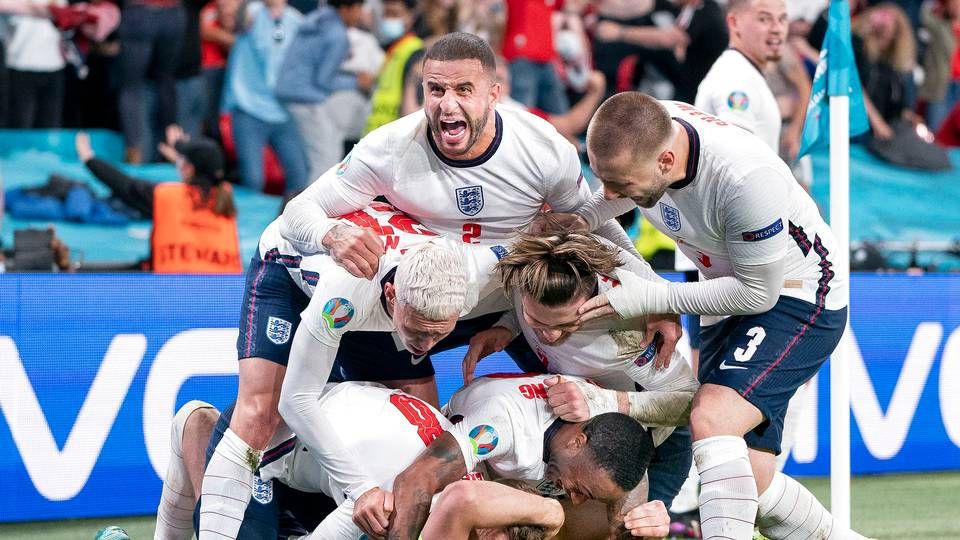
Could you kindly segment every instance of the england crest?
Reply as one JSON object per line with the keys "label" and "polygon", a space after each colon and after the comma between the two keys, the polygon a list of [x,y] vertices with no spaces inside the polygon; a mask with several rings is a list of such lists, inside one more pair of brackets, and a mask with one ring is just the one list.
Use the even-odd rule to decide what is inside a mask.
{"label": "england crest", "polygon": [[251,492],[252,492],[252,498],[261,504],[265,505],[270,503],[273,498],[273,487],[272,480],[264,480],[258,476],[254,476]]}
{"label": "england crest", "polygon": [[288,342],[291,336],[292,324],[286,320],[271,316],[268,320],[266,330],[266,337],[272,342],[277,345],[282,345]]}
{"label": "england crest", "polygon": [[681,222],[679,210],[661,202],[660,205],[662,219],[667,228],[675,232],[679,231],[681,228]]}
{"label": "england crest", "polygon": [[474,216],[482,210],[484,203],[482,186],[470,186],[456,189],[457,206],[462,213],[469,216]]}

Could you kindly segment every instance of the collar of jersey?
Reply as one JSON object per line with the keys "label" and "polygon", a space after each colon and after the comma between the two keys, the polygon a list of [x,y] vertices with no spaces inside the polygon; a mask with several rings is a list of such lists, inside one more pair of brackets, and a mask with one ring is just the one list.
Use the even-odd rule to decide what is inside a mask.
{"label": "collar of jersey", "polygon": [[676,121],[686,130],[688,137],[689,149],[687,159],[686,169],[684,178],[669,185],[669,189],[680,189],[687,186],[695,180],[698,173],[700,154],[700,142],[699,135],[694,127],[683,119],[676,117],[672,119]]}
{"label": "collar of jersey", "polygon": [[727,49],[735,51],[743,57],[750,65],[756,69],[761,76],[763,76],[763,70],[752,60],[745,54],[741,51],[732,46]]}
{"label": "collar of jersey", "polygon": [[499,112],[495,111],[495,138],[484,152],[476,158],[467,160],[457,160],[451,159],[443,155],[437,147],[432,135],[432,130],[427,129],[427,138],[434,153],[442,162],[451,167],[464,168],[473,167],[481,165],[490,159],[496,152],[502,140],[503,129],[502,120]]}
{"label": "collar of jersey", "polygon": [[550,459],[550,442],[562,425],[568,423],[558,417],[544,432],[543,441],[543,449],[542,453],[543,457],[543,463],[548,464]]}

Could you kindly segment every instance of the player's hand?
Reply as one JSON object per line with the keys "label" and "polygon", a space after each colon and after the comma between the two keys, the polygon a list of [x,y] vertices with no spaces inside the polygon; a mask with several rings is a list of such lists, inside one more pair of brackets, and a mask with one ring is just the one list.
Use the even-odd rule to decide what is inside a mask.
{"label": "player's hand", "polygon": [[589,226],[585,219],[578,215],[570,213],[550,212],[544,212],[537,215],[531,223],[529,227],[529,233],[534,235],[563,233],[578,233],[585,234],[589,233]]}
{"label": "player's hand", "polygon": [[591,320],[598,319],[619,318],[618,314],[610,304],[606,294],[599,294],[585,302],[578,310],[581,325],[586,323]]}
{"label": "player's hand", "polygon": [[468,349],[462,363],[462,368],[464,385],[470,384],[473,380],[476,367],[480,360],[493,353],[502,351],[513,339],[513,332],[508,329],[501,326],[494,326],[492,328],[479,332],[470,339]]}
{"label": "player's hand", "polygon": [[624,517],[624,525],[630,532],[632,536],[651,538],[664,538],[669,534],[670,526],[670,518],[663,502],[658,500],[653,500],[631,509]]}
{"label": "player's hand", "polygon": [[372,279],[376,274],[380,258],[384,253],[384,247],[381,239],[369,229],[338,224],[329,230],[322,240],[323,247],[329,250],[334,261],[354,276]]}
{"label": "player's hand", "polygon": [[372,538],[381,539],[386,537],[387,531],[394,508],[394,501],[392,492],[386,491],[378,487],[367,491],[357,498],[354,508],[353,521],[361,530]]}
{"label": "player's hand", "polygon": [[679,315],[675,314],[652,314],[647,316],[646,325],[647,329],[641,346],[645,348],[658,339],[658,350],[653,369],[660,370],[669,367],[673,353],[679,340],[683,333]]}
{"label": "player's hand", "polygon": [[544,385],[547,391],[547,401],[556,415],[565,421],[572,422],[582,422],[591,419],[589,406],[585,397],[579,386],[575,382],[564,380],[562,376],[558,375],[544,380]]}

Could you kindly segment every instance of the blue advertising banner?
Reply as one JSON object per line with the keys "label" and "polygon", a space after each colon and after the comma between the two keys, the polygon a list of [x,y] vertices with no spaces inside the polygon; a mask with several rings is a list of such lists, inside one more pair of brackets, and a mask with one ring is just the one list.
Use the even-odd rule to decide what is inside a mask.
{"label": "blue advertising banner", "polygon": [[[202,399],[222,408],[235,397],[237,320],[243,285],[241,277],[139,275],[0,274],[0,479],[0,522],[154,513],[169,452],[169,424],[177,408],[190,399]],[[854,473],[960,469],[960,353],[960,276],[854,275],[852,282],[852,327],[857,346],[852,363],[852,465]],[[807,393],[797,428],[797,441],[787,470],[796,474],[819,475],[829,473],[828,370],[824,368]],[[461,350],[438,355],[435,359],[442,401],[459,386]],[[502,355],[482,361],[480,372],[516,370],[508,358]]]}

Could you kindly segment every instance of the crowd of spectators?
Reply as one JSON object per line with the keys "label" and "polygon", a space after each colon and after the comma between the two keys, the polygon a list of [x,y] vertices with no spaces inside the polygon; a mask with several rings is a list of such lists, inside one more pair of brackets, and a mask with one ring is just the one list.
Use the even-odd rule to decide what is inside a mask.
{"label": "crowd of spectators", "polygon": [[[108,128],[122,133],[128,164],[162,160],[158,147],[169,125],[179,125],[187,137],[212,139],[225,151],[228,180],[251,188],[291,196],[344,157],[352,142],[379,126],[419,109],[424,98],[419,73],[423,51],[438,37],[457,30],[486,38],[500,55],[498,77],[506,89],[502,106],[522,107],[546,119],[575,144],[582,144],[582,134],[594,110],[607,95],[636,88],[660,97],[692,102],[700,82],[728,44],[724,0],[319,0],[0,0],[0,128]],[[960,145],[960,0],[851,0],[852,37],[871,127],[865,142],[894,149],[913,148],[909,143]],[[789,34],[782,60],[766,73],[783,116],[782,154],[789,163],[796,158],[812,76],[827,27],[826,0],[788,0]],[[798,179],[810,181],[810,167],[794,164]]]}

